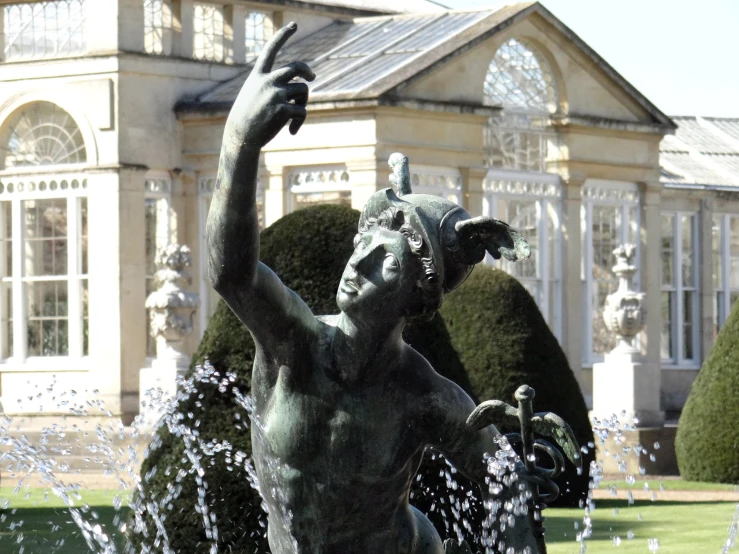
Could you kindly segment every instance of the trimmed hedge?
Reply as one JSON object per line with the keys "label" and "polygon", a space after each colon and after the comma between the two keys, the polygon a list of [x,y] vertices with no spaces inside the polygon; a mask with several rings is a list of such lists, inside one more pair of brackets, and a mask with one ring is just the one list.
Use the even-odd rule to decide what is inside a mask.
{"label": "trimmed hedge", "polygon": [[[209,512],[215,514],[219,535],[219,552],[269,552],[264,534],[266,522],[258,493],[249,486],[243,464],[227,463],[240,451],[251,456],[250,432],[242,423],[247,415],[229,393],[220,393],[216,384],[198,384],[198,392],[180,406],[180,411],[200,421],[198,430],[204,442],[228,440],[234,448],[229,459],[222,453],[203,457],[208,493]],[[297,292],[316,314],[337,312],[335,297],[341,275],[353,248],[359,212],[340,206],[322,205],[295,212],[284,217],[261,234],[261,260],[278,274],[285,284]],[[220,301],[191,364],[190,374],[207,359],[222,376],[228,371],[235,374],[235,380],[229,387],[236,386],[244,395],[250,391],[254,346],[250,334],[224,302]],[[165,526],[173,551],[191,553],[208,552],[209,546],[201,515],[195,512],[198,494],[194,473],[192,471],[181,483],[183,492],[166,512]],[[408,325],[404,335],[405,340],[427,358],[440,373],[453,380],[469,392],[471,387],[458,356],[452,347],[443,321],[438,315],[430,321]],[[143,483],[146,499],[163,498],[179,468],[190,468],[182,440],[161,428],[155,441],[161,443],[143,463],[141,474],[150,476]],[[445,486],[437,467],[424,465],[421,470],[423,483],[433,491]],[[414,481],[413,504],[423,511],[434,500],[421,489],[420,483]],[[150,535],[154,530],[153,520],[145,514]],[[131,537],[134,546],[145,542],[137,535]]]}
{"label": "trimmed hedge", "polygon": [[[479,400],[498,399],[515,406],[514,391],[524,383],[535,389],[534,410],[538,412],[551,411],[562,417],[572,428],[580,445],[586,445],[594,440],[586,406],[578,384],[565,355],[556,338],[551,332],[533,298],[520,282],[503,271],[479,264],[464,284],[449,295],[440,309],[454,348],[459,354],[471,383],[473,393]],[[555,505],[577,506],[586,497],[589,483],[588,468],[595,455],[592,451],[583,456],[583,475],[577,475],[576,467],[567,460],[565,471],[557,481],[562,494]],[[500,428],[505,433],[519,430],[516,428]]]}
{"label": "trimmed hedge", "polygon": [[677,431],[675,447],[680,474],[685,480],[739,484],[739,440],[737,430],[739,416],[739,305],[734,307],[718,336],[693,385],[681,415]]}

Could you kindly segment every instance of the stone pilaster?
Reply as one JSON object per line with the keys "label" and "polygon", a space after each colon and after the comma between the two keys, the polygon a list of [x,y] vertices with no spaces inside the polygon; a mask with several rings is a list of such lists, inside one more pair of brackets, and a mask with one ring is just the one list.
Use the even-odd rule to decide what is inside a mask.
{"label": "stone pilaster", "polygon": [[247,10],[245,6],[237,5],[226,6],[226,17],[230,31],[230,35],[228,39],[230,46],[229,50],[230,54],[226,61],[237,64],[244,64],[246,60],[245,27],[245,21]]}
{"label": "stone pilaster", "polygon": [[[144,51],[144,3],[140,0],[117,0],[119,17],[118,24],[119,49],[123,51]],[[87,2],[86,6],[93,4],[108,4],[111,0],[101,0],[103,1]],[[101,20],[100,18],[95,18],[95,24],[99,25]]]}
{"label": "stone pilaster", "polygon": [[484,201],[483,182],[489,170],[484,167],[464,167],[460,169],[463,185],[463,190],[462,207],[466,209],[473,217],[483,215],[484,205]]}
{"label": "stone pilaster", "polygon": [[192,58],[194,49],[194,4],[193,0],[181,0],[173,5],[174,13],[172,55],[185,58]]}
{"label": "stone pilaster", "polygon": [[287,196],[289,192],[286,188],[286,181],[285,168],[281,166],[269,166],[266,168],[267,180],[265,187],[264,210],[264,224],[266,228],[286,214],[288,210],[288,200]]}
{"label": "stone pilaster", "polygon": [[583,312],[583,292],[581,272],[582,261],[581,196],[581,190],[586,180],[584,175],[563,180],[562,215],[562,253],[563,257],[562,272],[563,291],[562,308],[562,322],[569,322],[562,328],[562,345],[572,369],[580,384],[584,394],[589,395],[590,391],[585,390],[582,372]]}
{"label": "stone pilaster", "polygon": [[[657,390],[659,390],[659,369],[661,365],[660,341],[661,335],[661,277],[660,273],[661,253],[661,183],[644,183],[640,185],[641,200],[641,234],[640,239],[641,259],[639,263],[641,279],[641,290],[646,293],[647,303],[647,321],[644,331],[641,336],[642,341],[646,341],[646,358],[647,362],[657,368],[657,373],[654,377],[657,381]],[[659,397],[657,397],[655,406],[659,406]]]}
{"label": "stone pilaster", "polygon": [[699,217],[699,243],[697,247],[699,268],[700,306],[700,360],[702,364],[714,342],[714,320],[719,315],[714,313],[716,293],[714,288],[713,273],[713,256],[720,256],[719,252],[713,252],[713,233],[714,199],[705,197],[701,202]]}
{"label": "stone pilaster", "polygon": [[[93,2],[85,2],[85,31],[86,53],[111,53],[123,48],[123,42],[127,44],[137,40],[133,37],[120,37],[121,44],[119,44],[119,35],[128,31],[135,33],[136,29],[123,29],[130,26],[128,8],[131,0],[97,0]],[[139,2],[141,6],[140,40],[137,48],[131,48],[131,50],[143,50],[143,3]]]}
{"label": "stone pilaster", "polygon": [[347,168],[350,174],[350,180],[352,187],[352,207],[361,211],[371,195],[383,188],[391,186],[389,181],[389,177],[391,172],[387,160],[368,159],[360,160],[347,161]]}

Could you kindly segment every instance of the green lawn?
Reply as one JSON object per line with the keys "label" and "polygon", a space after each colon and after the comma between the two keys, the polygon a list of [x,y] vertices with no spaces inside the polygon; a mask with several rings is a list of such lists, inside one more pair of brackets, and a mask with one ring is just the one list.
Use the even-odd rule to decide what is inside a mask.
{"label": "green lawn", "polygon": [[687,481],[680,479],[651,479],[647,477],[641,477],[635,481],[634,485],[628,485],[625,479],[615,480],[604,480],[600,482],[600,488],[604,489],[608,486],[615,486],[621,489],[625,489],[630,488],[639,490],[643,489],[645,483],[647,483],[651,491],[659,491],[661,484],[665,490],[678,491],[713,491],[717,490],[724,491],[734,491],[739,492],[739,485],[716,483],[707,483],[703,482]]}
{"label": "green lawn", "polygon": [[[601,500],[596,502],[596,510],[591,514],[593,525],[591,538],[587,540],[587,554],[610,553],[616,554],[633,553],[649,553],[648,538],[658,538],[660,543],[659,554],[719,554],[728,536],[728,529],[736,508],[736,503],[692,503],[639,501],[629,507],[625,500]],[[579,523],[579,530],[583,529],[583,511],[574,509],[547,509],[544,514],[546,518],[548,554],[578,554],[580,545],[576,541],[575,523]],[[614,549],[614,537],[621,537],[620,545]],[[633,531],[633,539],[628,539],[629,531]]]}
{"label": "green lawn", "polygon": [[[637,502],[630,508],[624,500],[601,500],[592,514],[593,526],[592,537],[587,540],[587,554],[649,553],[648,538],[658,538],[660,542],[659,554],[718,554],[728,535],[728,527],[736,508],[734,503]],[[81,554],[89,551],[83,538],[62,501],[53,495],[44,502],[44,492],[39,489],[25,490],[18,494],[12,493],[12,489],[0,488],[0,507],[5,499],[10,499],[10,505],[0,511],[0,537],[0,553],[5,554],[19,554],[21,545],[17,543],[18,533],[23,533],[24,554],[40,553]],[[582,530],[584,510],[570,509],[549,509],[545,511],[549,554],[578,554],[581,546],[576,541],[575,522]],[[112,506],[114,497],[119,494],[125,502],[127,496],[117,491],[83,491],[81,501],[75,501],[75,505],[87,504],[91,507],[86,519],[100,524],[116,536],[114,517],[119,513],[122,521],[128,516],[126,507],[117,513]],[[621,537],[620,547],[614,548],[613,536]],[[628,539],[629,531],[633,531],[633,539]],[[17,527],[11,531],[11,524]],[[59,546],[61,538],[65,542]]]}

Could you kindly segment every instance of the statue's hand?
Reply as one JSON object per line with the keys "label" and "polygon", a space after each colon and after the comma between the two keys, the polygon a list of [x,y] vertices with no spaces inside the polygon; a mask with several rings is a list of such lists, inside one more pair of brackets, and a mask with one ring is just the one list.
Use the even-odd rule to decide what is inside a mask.
{"label": "statue's hand", "polygon": [[279,50],[297,30],[297,24],[292,22],[277,31],[261,52],[251,73],[244,84],[235,102],[230,114],[228,123],[233,133],[231,138],[243,143],[261,148],[274,138],[287,122],[291,120],[289,130],[294,136],[305,120],[307,113],[305,108],[308,98],[308,87],[306,83],[292,81],[296,76],[311,81],[316,77],[308,65],[302,62],[292,62],[272,72],[272,67]]}

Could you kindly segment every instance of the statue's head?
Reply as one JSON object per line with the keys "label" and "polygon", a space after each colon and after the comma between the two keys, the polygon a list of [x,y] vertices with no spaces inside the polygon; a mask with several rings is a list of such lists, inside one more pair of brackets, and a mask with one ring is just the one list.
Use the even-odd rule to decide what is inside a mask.
{"label": "statue's head", "polygon": [[399,189],[397,195],[390,187],[371,195],[361,214],[357,234],[354,240],[355,250],[344,272],[337,296],[337,303],[342,311],[358,310],[364,315],[371,313],[382,314],[386,317],[404,317],[409,320],[431,318],[441,304],[444,294],[458,287],[488,252],[496,259],[502,256],[511,261],[527,258],[531,250],[521,235],[502,222],[488,217],[471,218],[470,214],[458,205],[441,197],[412,193],[407,157],[395,153],[388,160],[393,171],[390,181]]}

